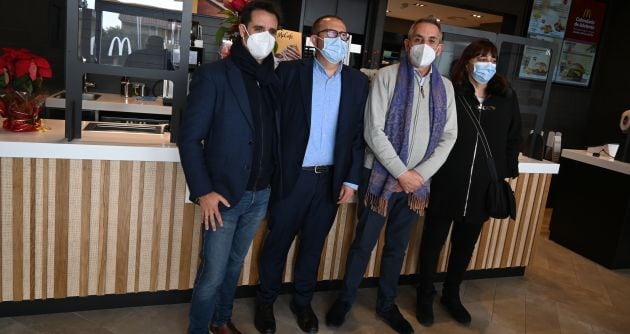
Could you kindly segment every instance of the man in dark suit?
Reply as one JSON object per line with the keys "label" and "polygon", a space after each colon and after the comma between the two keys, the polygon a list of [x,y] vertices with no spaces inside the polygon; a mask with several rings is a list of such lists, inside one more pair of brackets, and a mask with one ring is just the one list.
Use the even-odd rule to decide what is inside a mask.
{"label": "man in dark suit", "polygon": [[270,194],[270,184],[277,158],[278,127],[275,123],[278,119],[279,106],[276,99],[279,82],[274,72],[274,60],[272,55],[279,18],[277,12],[269,3],[251,2],[240,14],[240,39],[233,44],[230,56],[214,63],[204,65],[195,72],[180,131],[179,148],[182,165],[193,202],[199,203],[203,222],[201,260],[194,287],[190,312],[189,333],[208,333],[208,325],[213,333],[240,333],[231,321],[234,294],[244,258],[262,219],[266,212]]}
{"label": "man in dark suit", "polygon": [[334,16],[326,16],[314,21],[311,39],[317,50],[315,58],[281,63],[276,71],[281,81],[280,153],[282,158],[280,167],[282,184],[276,186],[271,207],[269,231],[260,256],[260,286],[258,291],[255,321],[256,328],[263,333],[274,333],[276,329],[273,311],[273,304],[281,287],[282,273],[292,241],[299,234],[299,249],[294,270],[295,293],[291,305],[299,326],[304,332],[317,332],[318,321],[310,305],[317,279],[317,272],[324,241],[333,223],[339,204],[349,202],[355,194],[360,177],[364,148],[362,135],[364,110],[368,89],[368,80],[363,74],[342,64],[343,59],[347,55],[349,35],[341,18]]}

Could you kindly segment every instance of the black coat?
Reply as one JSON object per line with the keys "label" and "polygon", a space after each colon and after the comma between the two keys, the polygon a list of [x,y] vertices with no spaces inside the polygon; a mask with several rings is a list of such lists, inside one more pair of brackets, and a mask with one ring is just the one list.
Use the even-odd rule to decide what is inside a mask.
{"label": "black coat", "polygon": [[[229,57],[222,60],[204,65],[195,71],[191,84],[185,112],[182,119],[178,144],[182,166],[190,192],[190,198],[193,202],[198,197],[214,191],[222,195],[234,206],[241,198],[245,191],[250,176],[253,160],[255,140],[254,121],[241,71]],[[277,121],[279,109],[275,111]],[[279,147],[273,147],[277,153]],[[227,209],[221,204],[221,210]]]}
{"label": "black coat", "polygon": [[[282,182],[273,184],[274,194],[273,201],[289,195],[294,186],[301,171],[310,132],[313,74],[313,58],[292,61],[281,62],[276,70],[281,82],[280,99],[281,103],[280,120],[280,148],[281,156],[280,165],[281,177],[274,179]],[[363,125],[364,110],[368,92],[368,81],[366,76],[357,70],[344,66],[341,72],[341,95],[335,140],[332,191],[334,198],[330,199],[336,202],[340,192],[343,182],[350,182],[359,185],[364,156]]]}
{"label": "black coat", "polygon": [[480,139],[477,143],[477,134],[472,121],[464,109],[459,97],[463,96],[473,109],[479,118],[488,140],[490,148],[494,156],[496,168],[499,178],[518,177],[518,157],[522,141],[520,112],[516,95],[511,88],[503,95],[488,96],[483,102],[483,106],[488,107],[481,111],[477,108],[479,104],[474,94],[474,90],[471,84],[467,82],[464,86],[455,89],[457,107],[458,135],[452,151],[444,164],[432,179],[430,199],[428,210],[430,215],[458,219],[464,216],[471,221],[486,221],[489,216],[486,209],[485,195],[491,180],[489,174],[486,157]]}

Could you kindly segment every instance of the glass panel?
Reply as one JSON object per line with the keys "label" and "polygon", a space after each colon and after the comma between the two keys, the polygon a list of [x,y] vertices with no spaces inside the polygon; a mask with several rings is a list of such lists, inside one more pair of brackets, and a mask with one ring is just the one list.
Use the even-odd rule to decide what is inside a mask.
{"label": "glass panel", "polygon": [[518,97],[520,110],[523,123],[523,131],[524,135],[528,134],[530,130],[534,130],[539,117],[544,114],[544,104],[546,83],[550,78],[548,72],[552,54],[552,50],[547,48],[527,46],[519,43],[503,42],[500,46],[500,52],[497,63],[497,72],[503,75],[507,78]]}
{"label": "glass panel", "polygon": [[179,65],[179,40],[181,33],[181,12],[173,11],[169,3],[173,3],[181,7],[183,3],[172,1],[145,1],[137,0],[113,1],[94,0],[90,1],[81,1],[79,9],[79,59],[86,62],[108,65],[133,67],[163,70],[175,70]]}
{"label": "glass panel", "polygon": [[436,58],[436,64],[441,74],[447,77],[450,77],[450,70],[452,65],[459,57],[463,51],[471,42],[481,38],[481,36],[465,35],[460,35],[462,34],[443,32],[443,42],[444,46],[440,56]]}

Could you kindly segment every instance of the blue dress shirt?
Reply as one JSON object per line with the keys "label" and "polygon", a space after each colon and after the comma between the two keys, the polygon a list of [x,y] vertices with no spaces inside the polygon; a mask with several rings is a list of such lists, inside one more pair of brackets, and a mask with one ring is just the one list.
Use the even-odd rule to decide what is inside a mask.
{"label": "blue dress shirt", "polygon": [[[316,58],[313,63],[313,87],[312,94],[311,115],[310,134],[303,162],[303,166],[328,166],[334,164],[334,152],[337,124],[341,94],[341,71],[343,67],[341,64],[331,78],[328,75],[323,67]],[[350,183],[343,183],[356,190],[357,186]]]}

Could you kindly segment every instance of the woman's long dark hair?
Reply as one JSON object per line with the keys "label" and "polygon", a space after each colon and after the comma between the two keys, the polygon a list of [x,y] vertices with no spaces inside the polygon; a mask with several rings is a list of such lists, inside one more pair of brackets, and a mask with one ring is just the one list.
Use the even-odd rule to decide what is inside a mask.
{"label": "woman's long dark hair", "polygon": [[[451,68],[450,77],[453,84],[456,88],[463,88],[469,81],[469,76],[467,66],[470,60],[480,55],[484,56],[490,53],[494,58],[498,58],[498,52],[496,46],[490,41],[486,39],[479,39],[471,43],[465,48],[460,57]],[[498,74],[495,74],[486,87],[486,94],[491,95],[504,95],[507,91],[509,87],[509,84],[505,78]]]}

